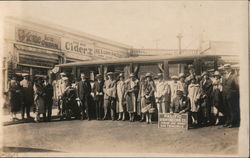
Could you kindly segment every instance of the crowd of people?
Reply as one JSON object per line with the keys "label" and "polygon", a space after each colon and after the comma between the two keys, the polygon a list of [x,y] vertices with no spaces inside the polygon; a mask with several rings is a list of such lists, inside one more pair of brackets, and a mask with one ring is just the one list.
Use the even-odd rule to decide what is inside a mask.
{"label": "crowd of people", "polygon": [[58,114],[61,119],[71,119],[72,117],[77,119],[88,120],[94,119],[99,120],[120,120],[124,121],[128,120],[131,122],[137,121],[144,122],[151,124],[153,115],[159,113],[188,113],[190,126],[198,126],[217,125],[224,122],[224,127],[232,127],[238,124],[239,120],[237,116],[239,104],[239,88],[238,77],[234,72],[229,64],[224,64],[223,74],[217,70],[212,74],[208,72],[203,72],[200,76],[195,74],[194,67],[189,64],[189,74],[180,73],[178,76],[171,76],[171,81],[164,80],[163,73],[159,73],[155,76],[147,72],[145,76],[138,77],[134,72],[130,74],[128,79],[125,79],[123,72],[116,78],[113,72],[108,72],[105,77],[100,74],[95,75],[95,81],[90,81],[85,73],[81,73],[79,81],[75,80],[70,80],[65,73],[61,72],[56,80],[50,82],[50,78],[40,78],[35,79],[34,83],[28,80],[28,74],[23,74],[23,80],[18,83],[14,77],[10,82],[9,94],[13,121],[16,119],[16,114],[21,108],[23,120],[26,112],[28,118],[30,118],[30,106],[34,104],[35,108],[36,116],[34,120],[37,122],[44,121],[51,121],[52,106],[58,106]]}

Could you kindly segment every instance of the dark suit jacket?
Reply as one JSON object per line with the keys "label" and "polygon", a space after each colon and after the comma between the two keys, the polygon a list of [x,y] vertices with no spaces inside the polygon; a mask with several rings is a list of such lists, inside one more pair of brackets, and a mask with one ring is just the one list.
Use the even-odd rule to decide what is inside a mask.
{"label": "dark suit jacket", "polygon": [[211,79],[208,79],[204,84],[204,80],[203,78],[200,82],[201,91],[202,95],[206,95],[207,97],[205,98],[210,99],[211,97],[211,96],[213,88],[213,83]]}
{"label": "dark suit jacket", "polygon": [[82,100],[87,98],[85,97],[89,97],[91,92],[91,87],[90,82],[86,80],[87,81],[82,81],[82,80],[78,82],[77,87],[77,97],[78,97]]}
{"label": "dark suit jacket", "polygon": [[235,74],[231,73],[229,77],[227,78],[228,79],[224,78],[223,83],[223,94],[228,95],[226,96],[238,95],[239,93],[239,85],[237,76]]}
{"label": "dark suit jacket", "polygon": [[46,84],[48,85],[44,86],[45,97],[45,101],[49,101],[47,102],[52,101],[53,93],[53,86],[50,84]]}
{"label": "dark suit jacket", "polygon": [[[100,93],[101,92],[104,94],[103,91],[104,82],[102,81],[99,83],[98,81],[94,81],[96,82],[94,83],[92,92],[94,93],[94,98],[95,100],[99,99],[100,96],[98,96],[97,98],[96,92]],[[102,98],[103,96],[103,95],[101,96]]]}
{"label": "dark suit jacket", "polygon": [[171,106],[170,111],[176,113],[178,113],[183,110],[186,112],[190,112],[189,111],[191,108],[190,99],[188,97],[184,96],[183,97],[181,102],[180,96],[179,98],[178,96],[174,98],[172,104],[171,102]]}

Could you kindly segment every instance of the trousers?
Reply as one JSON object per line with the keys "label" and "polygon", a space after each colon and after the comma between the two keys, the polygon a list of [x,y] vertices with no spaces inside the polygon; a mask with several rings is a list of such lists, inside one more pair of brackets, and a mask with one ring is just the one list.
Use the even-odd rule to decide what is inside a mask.
{"label": "trousers", "polygon": [[104,119],[106,119],[109,111],[110,109],[111,118],[114,119],[115,115],[115,99],[113,98],[109,98],[111,99],[105,99],[104,102]]}

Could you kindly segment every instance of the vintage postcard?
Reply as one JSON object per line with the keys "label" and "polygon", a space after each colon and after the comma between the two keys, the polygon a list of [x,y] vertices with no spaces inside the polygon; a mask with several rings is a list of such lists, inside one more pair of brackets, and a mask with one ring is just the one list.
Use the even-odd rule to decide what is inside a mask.
{"label": "vintage postcard", "polygon": [[0,7],[1,103],[1,140],[1,157],[43,156],[125,157],[249,157],[249,36],[248,1],[187,1],[9,1],[0,1]]}

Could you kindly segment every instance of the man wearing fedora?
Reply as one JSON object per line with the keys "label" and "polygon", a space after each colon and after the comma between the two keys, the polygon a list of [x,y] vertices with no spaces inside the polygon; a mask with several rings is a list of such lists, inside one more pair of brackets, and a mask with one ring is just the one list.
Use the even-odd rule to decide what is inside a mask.
{"label": "man wearing fedora", "polygon": [[[91,90],[91,86],[89,81],[88,80],[87,76],[83,73],[82,72],[80,76],[81,78],[82,79],[78,82],[77,89],[77,96],[81,101],[83,107],[82,112],[82,119],[84,119],[84,115],[86,115],[86,119],[89,120],[90,120],[90,104]],[[86,113],[83,112],[86,111]]]}
{"label": "man wearing fedora", "polygon": [[108,79],[109,80],[106,80],[103,87],[104,97],[104,115],[103,120],[109,119],[106,117],[108,117],[107,115],[110,108],[111,113],[111,117],[114,122],[115,118],[115,110],[116,94],[116,81],[115,81],[113,76],[114,74],[113,72],[109,72],[107,73]]}
{"label": "man wearing fedora", "polygon": [[224,66],[224,70],[226,71],[224,79],[223,88],[223,98],[225,110],[226,123],[225,121],[224,127],[227,127],[232,128],[235,124],[239,124],[239,122],[237,122],[240,118],[236,118],[237,114],[239,116],[239,85],[237,76],[233,71],[230,64],[225,64]]}
{"label": "man wearing fedora", "polygon": [[23,79],[24,80],[20,81],[20,85],[22,89],[23,98],[22,113],[22,119],[24,119],[25,112],[26,110],[26,115],[28,119],[32,118],[30,116],[30,108],[33,104],[33,95],[34,95],[32,83],[30,82],[28,78],[28,74],[24,73],[26,74],[22,74],[23,78]]}
{"label": "man wearing fedora", "polygon": [[103,95],[104,97],[103,89],[103,85],[104,85],[102,77],[100,74],[97,74],[96,77],[97,80],[94,83],[93,87],[94,99],[96,107],[96,116],[97,120],[100,120],[101,118],[101,112],[103,105]]}
{"label": "man wearing fedora", "polygon": [[209,125],[211,122],[211,112],[212,96],[211,98],[213,87],[213,83],[209,76],[208,72],[204,71],[201,76],[202,78],[200,82],[201,94],[201,112],[202,116],[201,120],[202,125]]}

